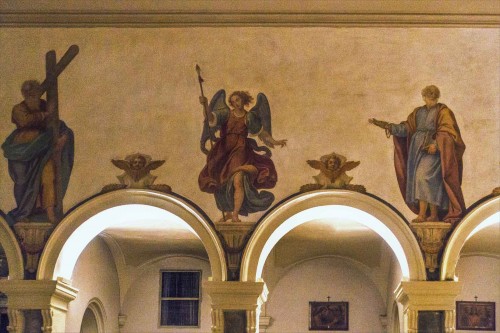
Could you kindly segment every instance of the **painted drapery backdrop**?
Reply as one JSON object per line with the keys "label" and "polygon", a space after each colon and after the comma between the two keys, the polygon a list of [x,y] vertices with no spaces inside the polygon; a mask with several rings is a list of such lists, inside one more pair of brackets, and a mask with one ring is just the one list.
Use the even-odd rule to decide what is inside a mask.
{"label": "painted drapery backdrop", "polygon": [[[199,28],[94,28],[90,29],[68,28],[12,28],[0,30],[0,137],[5,138],[12,132],[11,109],[21,100],[20,85],[27,79],[43,80],[45,76],[45,53],[52,48],[62,55],[72,43],[80,47],[78,59],[68,67],[59,81],[59,114],[75,133],[75,161],[64,204],[65,210],[97,192],[115,179],[115,169],[109,161],[140,151],[167,161],[156,174],[159,182],[171,185],[175,192],[194,201],[214,220],[221,218],[212,194],[199,191],[198,176],[206,161],[206,156],[199,151],[199,140],[203,127],[203,112],[199,100],[199,87],[195,67],[198,63],[203,69],[205,95],[212,97],[221,87],[227,91],[244,90],[255,96],[264,91],[272,107],[273,135],[288,139],[286,148],[274,148],[272,157],[279,179],[272,191],[276,202],[298,191],[303,184],[312,183],[317,172],[306,163],[333,151],[361,164],[348,173],[370,193],[377,195],[397,208],[410,220],[414,215],[406,206],[399,191],[393,164],[393,145],[367,120],[372,117],[396,123],[404,119],[415,107],[423,105],[420,90],[433,83],[441,89],[440,101],[453,110],[467,148],[463,159],[464,169],[462,188],[467,206],[488,194],[498,184],[500,143],[498,139],[500,113],[498,90],[500,85],[498,29],[438,28],[261,28],[255,27]],[[0,210],[10,211],[15,205],[6,159],[0,161]],[[257,220],[262,211],[241,219]]]}

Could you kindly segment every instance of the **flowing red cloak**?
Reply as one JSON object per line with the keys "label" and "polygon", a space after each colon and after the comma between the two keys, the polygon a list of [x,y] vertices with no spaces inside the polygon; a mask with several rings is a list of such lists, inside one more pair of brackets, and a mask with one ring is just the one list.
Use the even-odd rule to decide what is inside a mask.
{"label": "flowing red cloak", "polygon": [[198,179],[200,189],[205,192],[213,193],[222,186],[224,186],[234,173],[235,169],[243,165],[252,165],[256,167],[258,171],[257,175],[251,179],[253,187],[257,189],[269,189],[275,187],[277,180],[277,173],[273,162],[269,157],[255,153],[252,147],[249,143],[248,134],[248,128],[245,122],[245,117],[236,117],[233,111],[230,111],[228,121],[221,126],[221,136],[220,140],[216,142],[207,156],[207,163],[201,172]]}
{"label": "flowing red cloak", "polygon": [[[435,139],[438,147],[441,160],[441,168],[445,190],[449,198],[449,203],[448,210],[442,220],[451,223],[455,223],[463,217],[466,209],[463,194],[461,188],[463,168],[463,164],[462,159],[465,148],[454,114],[445,104],[438,104],[439,110],[436,117],[436,130]],[[407,121],[402,123],[407,127],[408,133],[406,138],[393,136],[395,148],[394,156],[395,170],[400,190],[404,199],[406,194],[408,152],[411,139],[416,130],[416,114],[419,108],[416,108],[408,117]],[[419,210],[417,205],[407,203],[408,207],[417,215]]]}

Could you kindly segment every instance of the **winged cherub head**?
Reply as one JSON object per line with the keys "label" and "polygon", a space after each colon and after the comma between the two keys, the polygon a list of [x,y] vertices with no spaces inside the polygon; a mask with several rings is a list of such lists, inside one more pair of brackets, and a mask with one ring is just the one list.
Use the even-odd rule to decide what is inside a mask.
{"label": "winged cherub head", "polygon": [[150,171],[155,169],[164,164],[165,160],[152,161],[151,156],[138,153],[137,153],[126,156],[125,160],[112,160],[112,163],[119,168],[125,171],[124,175],[117,176],[121,183],[133,188],[143,188],[146,186],[152,185],[157,176],[150,175]]}
{"label": "winged cherub head", "polygon": [[346,157],[336,153],[333,153],[321,156],[320,160],[308,160],[307,163],[312,167],[321,171],[317,176],[313,176],[317,183],[321,185],[324,188],[345,188],[349,184],[352,179],[352,177],[347,176],[345,172],[351,170],[359,165],[360,161],[347,161]]}
{"label": "winged cherub head", "polygon": [[130,166],[132,170],[140,170],[145,167],[145,166],[147,163],[146,157],[143,155],[138,154],[134,154],[135,157],[133,159],[129,160]]}

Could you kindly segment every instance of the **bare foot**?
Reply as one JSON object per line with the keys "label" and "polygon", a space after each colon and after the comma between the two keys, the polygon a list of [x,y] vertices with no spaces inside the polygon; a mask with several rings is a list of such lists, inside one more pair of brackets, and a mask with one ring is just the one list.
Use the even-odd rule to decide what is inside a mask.
{"label": "bare foot", "polygon": [[233,223],[234,222],[241,222],[241,221],[238,217],[238,215],[233,215],[231,219]]}
{"label": "bare foot", "polygon": [[421,216],[417,216],[416,218],[412,220],[413,223],[424,222],[426,221],[426,218]]}
{"label": "bare foot", "polygon": [[232,219],[232,213],[230,212],[223,212],[222,215],[223,215],[221,219],[217,222],[225,222],[230,219]]}
{"label": "bare foot", "polygon": [[426,220],[426,221],[431,222],[437,222],[439,221],[439,217],[437,216],[429,216]]}

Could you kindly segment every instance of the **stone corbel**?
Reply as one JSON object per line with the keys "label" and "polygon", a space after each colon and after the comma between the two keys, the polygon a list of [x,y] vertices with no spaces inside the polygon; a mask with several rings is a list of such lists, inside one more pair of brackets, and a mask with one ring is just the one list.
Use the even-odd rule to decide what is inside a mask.
{"label": "stone corbel", "polygon": [[426,268],[432,273],[436,271],[439,267],[438,257],[445,244],[444,243],[445,238],[451,228],[451,224],[442,222],[421,222],[419,223],[411,223],[410,227],[417,237],[418,242],[424,254]]}
{"label": "stone corbel", "polygon": [[118,322],[119,330],[121,331],[125,324],[127,320],[127,316],[123,314],[119,314],[118,317]]}
{"label": "stone corbel", "polygon": [[26,255],[26,263],[25,268],[28,272],[32,273],[36,272],[38,265],[39,257],[54,226],[52,223],[26,222],[18,222],[14,225],[14,229],[20,242],[20,244]]}
{"label": "stone corbel", "polygon": [[272,318],[269,316],[260,316],[259,319],[259,323],[260,333],[265,333],[267,329],[271,324]]}
{"label": "stone corbel", "polygon": [[388,320],[387,315],[379,315],[379,317],[380,323],[384,332],[386,332],[388,324]]}
{"label": "stone corbel", "polygon": [[223,243],[227,256],[229,276],[231,281],[237,281],[239,278],[239,272],[242,254],[249,235],[255,226],[255,222],[239,222],[235,223],[231,222],[217,222],[215,225],[217,229],[223,237]]}

